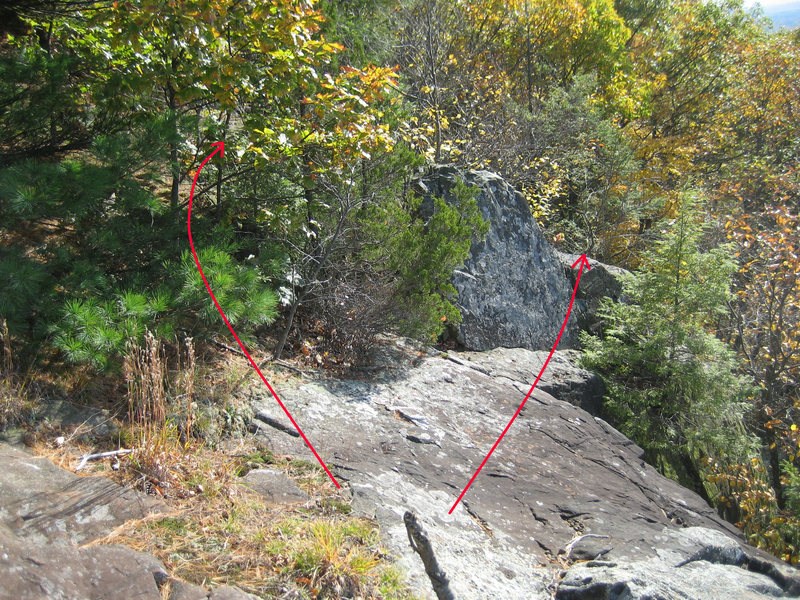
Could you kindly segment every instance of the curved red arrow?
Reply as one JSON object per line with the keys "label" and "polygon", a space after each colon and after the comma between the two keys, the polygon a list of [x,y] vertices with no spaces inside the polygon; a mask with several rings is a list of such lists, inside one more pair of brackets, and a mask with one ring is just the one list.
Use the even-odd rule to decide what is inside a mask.
{"label": "curved red arrow", "polygon": [[534,390],[547,366],[561,338],[566,326],[573,305],[580,280],[584,268],[591,269],[585,254],[583,254],[572,266],[573,269],[580,263],[580,268],[566,315],[560,331],[552,348],[549,354],[533,384],[519,407],[501,434],[451,508],[447,513],[451,514],[461,500],[497,447],[519,414]]}
{"label": "curved red arrow", "polygon": [[206,288],[223,319],[241,349],[249,361],[293,425],[332,481],[338,489],[340,486],[292,416],[250,355],[231,325],[212,291],[201,267],[194,245],[191,230],[191,211],[196,182],[202,169],[212,156],[218,152],[222,158],[224,152],[224,142],[218,142],[212,145],[217,148],[202,161],[194,177],[191,188],[188,209],[187,227],[190,246],[197,267],[205,284]]}

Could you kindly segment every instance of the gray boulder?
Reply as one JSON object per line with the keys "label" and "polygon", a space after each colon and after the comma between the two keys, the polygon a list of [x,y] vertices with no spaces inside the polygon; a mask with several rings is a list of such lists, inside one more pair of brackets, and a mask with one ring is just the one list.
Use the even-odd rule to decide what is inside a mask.
{"label": "gray boulder", "polygon": [[[457,329],[457,339],[467,348],[480,351],[498,347],[538,349],[551,348],[562,325],[572,292],[553,249],[538,227],[523,196],[496,174],[484,171],[471,171],[463,173],[452,167],[438,167],[417,182],[417,189],[424,197],[422,211],[431,210],[431,196],[450,198],[452,190],[458,180],[479,189],[477,200],[483,217],[491,225],[485,239],[474,242],[463,267],[455,271],[452,281],[458,293],[457,304],[462,314],[462,323]],[[559,347],[568,347],[573,343],[576,329],[571,318]]]}
{"label": "gray boulder", "polygon": [[[601,326],[601,319],[597,313],[601,300],[606,297],[610,298],[615,301],[623,301],[622,286],[622,278],[629,272],[619,267],[611,266],[589,258],[590,269],[584,269],[581,275],[580,283],[577,289],[573,311],[577,327],[581,331],[597,332]],[[574,286],[578,271],[570,267],[579,259],[578,255],[556,252],[555,253],[564,271],[571,286]]]}

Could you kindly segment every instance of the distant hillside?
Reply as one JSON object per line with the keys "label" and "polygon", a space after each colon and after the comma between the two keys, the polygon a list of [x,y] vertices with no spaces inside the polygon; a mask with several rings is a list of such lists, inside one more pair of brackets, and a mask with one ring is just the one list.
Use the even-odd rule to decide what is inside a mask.
{"label": "distant hillside", "polygon": [[769,7],[764,9],[765,13],[773,22],[775,29],[786,28],[792,29],[796,27],[800,26],[800,1],[796,1],[785,4]]}

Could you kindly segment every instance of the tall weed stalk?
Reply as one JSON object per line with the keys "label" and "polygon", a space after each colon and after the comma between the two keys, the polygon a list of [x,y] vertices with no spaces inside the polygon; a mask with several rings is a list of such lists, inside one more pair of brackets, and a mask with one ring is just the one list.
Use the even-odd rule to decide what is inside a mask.
{"label": "tall weed stalk", "polygon": [[[171,377],[168,367],[167,354],[163,344],[150,331],[146,331],[143,344],[129,343],[123,363],[123,372],[127,388],[128,410],[128,419],[134,434],[135,453],[131,457],[135,470],[145,482],[162,487],[169,486],[173,476],[172,467],[187,448],[194,416],[193,411],[194,382],[196,366],[194,346],[191,337],[184,340],[183,349],[179,343],[173,364],[178,368]],[[185,425],[182,433],[176,423],[176,418],[181,411],[185,413]],[[184,409],[181,400],[186,402]]]}
{"label": "tall weed stalk", "polygon": [[35,411],[36,399],[29,393],[30,373],[25,376],[20,376],[15,369],[11,338],[6,320],[0,315],[0,362],[0,430],[18,425],[27,421]]}

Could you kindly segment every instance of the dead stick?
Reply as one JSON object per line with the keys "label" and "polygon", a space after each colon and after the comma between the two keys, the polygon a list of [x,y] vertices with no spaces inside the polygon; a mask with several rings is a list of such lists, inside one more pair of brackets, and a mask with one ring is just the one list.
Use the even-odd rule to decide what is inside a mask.
{"label": "dead stick", "polygon": [[404,515],[404,521],[412,549],[419,554],[423,562],[426,573],[431,581],[435,593],[439,600],[455,600],[452,592],[449,586],[449,581],[445,573],[439,566],[432,549],[431,544],[415,516],[412,512],[406,511]]}
{"label": "dead stick", "polygon": [[83,456],[81,461],[74,471],[80,470],[85,467],[86,463],[89,461],[111,456],[114,456],[132,453],[134,451],[131,449],[119,449],[121,450],[110,451],[92,454],[88,454]]}

